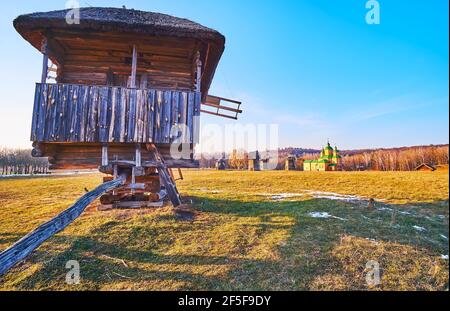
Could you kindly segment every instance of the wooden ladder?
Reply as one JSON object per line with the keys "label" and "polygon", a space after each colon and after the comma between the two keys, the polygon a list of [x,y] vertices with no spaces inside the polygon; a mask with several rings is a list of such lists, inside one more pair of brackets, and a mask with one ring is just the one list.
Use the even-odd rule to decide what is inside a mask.
{"label": "wooden ladder", "polygon": [[160,154],[157,148],[152,143],[150,150],[156,164],[157,169],[160,176],[160,180],[162,184],[165,188],[168,196],[172,203],[174,207],[181,205],[181,200],[180,195],[176,186],[175,181],[169,171],[169,170],[165,164],[163,158]]}

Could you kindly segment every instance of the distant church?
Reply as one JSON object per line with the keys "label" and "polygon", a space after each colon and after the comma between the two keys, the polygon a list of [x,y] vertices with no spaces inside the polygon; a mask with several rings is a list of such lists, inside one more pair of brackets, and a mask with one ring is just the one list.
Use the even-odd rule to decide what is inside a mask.
{"label": "distant church", "polygon": [[303,171],[335,171],[339,168],[341,156],[340,157],[339,152],[336,146],[333,149],[328,141],[327,144],[322,150],[318,159],[314,160],[305,160],[303,163]]}

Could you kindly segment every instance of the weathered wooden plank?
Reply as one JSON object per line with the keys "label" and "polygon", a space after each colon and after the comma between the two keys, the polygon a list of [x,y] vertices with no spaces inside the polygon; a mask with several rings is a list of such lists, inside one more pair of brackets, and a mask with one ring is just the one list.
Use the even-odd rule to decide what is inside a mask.
{"label": "weathered wooden plank", "polygon": [[148,92],[148,101],[147,122],[147,142],[151,142],[155,141],[154,136],[156,123],[155,118],[156,95],[156,90],[151,90],[149,91]]}
{"label": "weathered wooden plank", "polygon": [[89,204],[102,194],[119,186],[123,183],[124,179],[122,176],[112,181],[104,183],[93,190],[85,194],[70,207],[49,221],[43,224],[25,236],[8,248],[0,253],[0,275],[4,274],[12,267],[20,261],[27,257],[30,253],[41,245],[45,241],[56,233],[61,231],[81,215],[81,214]]}
{"label": "weathered wooden plank", "polygon": [[[142,89],[142,98],[143,104],[142,108],[143,108],[142,114],[143,114],[142,134],[141,141],[139,142],[148,142],[148,125],[149,127],[148,120],[148,111],[150,107],[149,108],[148,95],[148,90],[144,89],[143,91]],[[153,126],[153,124],[150,125]]]}
{"label": "weathered wooden plank", "polygon": [[80,106],[80,127],[78,141],[82,142],[87,141],[87,135],[86,135],[88,128],[87,126],[88,122],[89,107],[88,102],[89,104],[90,87],[88,86],[84,86],[80,88],[80,95],[78,98],[78,103]]}
{"label": "weathered wooden plank", "polygon": [[195,97],[193,92],[189,92],[188,95],[187,115],[187,119],[186,123],[188,132],[189,134],[189,142],[192,143],[193,141],[193,123],[194,107]]}
{"label": "weathered wooden plank", "polygon": [[171,119],[170,138],[171,142],[179,137],[178,113],[179,97],[179,92],[175,91],[172,92],[171,109]]}
{"label": "weathered wooden plank", "polygon": [[98,87],[92,86],[90,90],[90,94],[88,104],[89,102],[88,124],[87,122],[86,141],[88,142],[93,142],[98,141],[97,125],[98,123],[98,91],[99,91]]}
{"label": "weathered wooden plank", "polygon": [[137,94],[137,90],[135,89],[131,89],[130,91],[129,104],[128,111],[127,109],[128,115],[127,134],[126,141],[129,142],[134,142],[134,135],[136,128],[136,110]]}
{"label": "weathered wooden plank", "polygon": [[195,92],[194,95],[194,108],[193,119],[194,117],[192,128],[192,134],[193,140],[191,141],[195,144],[199,144],[200,132],[200,115],[201,97],[201,93],[199,92]]}
{"label": "weathered wooden plank", "polygon": [[119,141],[121,142],[125,142],[126,134],[126,129],[127,113],[128,109],[129,93],[129,89],[122,89],[121,93],[121,97],[120,106],[121,107],[120,112],[120,128]]}
{"label": "weathered wooden plank", "polygon": [[187,118],[187,92],[182,92],[180,95],[179,109],[178,122],[179,123],[181,128],[182,142],[187,142],[186,139],[187,132],[186,128],[187,126],[186,122]]}
{"label": "weathered wooden plank", "polygon": [[108,123],[108,110],[109,92],[109,88],[107,87],[100,87],[99,90],[99,102],[98,125],[99,141],[102,142],[108,142],[108,134],[109,130]]}
{"label": "weathered wooden plank", "polygon": [[144,101],[143,90],[136,90],[136,105],[135,126],[135,130],[133,140],[135,142],[143,142],[142,135],[143,137],[144,111]]}
{"label": "weathered wooden plank", "polygon": [[122,88],[116,88],[116,96],[115,111],[114,130],[114,139],[115,143],[120,141],[121,123],[122,108],[121,103],[121,99],[123,91]]}
{"label": "weathered wooden plank", "polygon": [[162,141],[162,121],[163,113],[162,115],[163,96],[163,92],[161,91],[156,91],[155,115],[154,136],[154,141],[157,142]]}
{"label": "weathered wooden plank", "polygon": [[79,133],[79,126],[80,120],[78,99],[80,86],[76,85],[72,85],[71,88],[70,99],[71,103],[70,104],[72,109],[71,114],[70,126],[68,140],[71,141],[77,141],[77,133]]}
{"label": "weathered wooden plank", "polygon": [[172,105],[171,102],[172,92],[170,91],[165,91],[163,96],[162,115],[162,136],[160,142],[163,143],[169,143],[170,141],[171,116],[171,109]]}
{"label": "weathered wooden plank", "polygon": [[111,95],[110,102],[111,108],[110,106],[111,112],[110,117],[109,128],[108,137],[108,141],[111,142],[115,141],[115,137],[114,132],[115,134],[116,116],[116,104],[117,100],[118,92],[119,89],[116,87],[112,87],[111,90]]}
{"label": "weathered wooden plank", "polygon": [[70,118],[69,99],[69,91],[70,85],[68,84],[63,84],[62,87],[59,85],[62,90],[62,97],[58,102],[60,103],[59,107],[60,111],[59,118],[59,130],[57,134],[56,139],[58,141],[66,141],[65,137],[66,138],[68,134],[68,132],[67,128],[70,123],[68,122],[68,118]]}
{"label": "weathered wooden plank", "polygon": [[35,89],[35,93],[32,118],[32,123],[30,140],[32,141],[36,141],[38,136],[37,129],[38,125],[39,113],[39,106],[41,94],[42,94],[41,89],[41,84],[36,84]]}
{"label": "weathered wooden plank", "polygon": [[44,136],[46,141],[56,141],[58,131],[59,117],[59,107],[60,99],[59,101],[60,95],[60,88],[56,85],[49,85],[47,100],[46,121],[47,125],[46,127]]}

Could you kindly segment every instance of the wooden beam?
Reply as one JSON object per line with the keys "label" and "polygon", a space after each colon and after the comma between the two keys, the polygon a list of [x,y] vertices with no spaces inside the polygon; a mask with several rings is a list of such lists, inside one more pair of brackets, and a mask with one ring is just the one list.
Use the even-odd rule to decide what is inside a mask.
{"label": "wooden beam", "polygon": [[42,41],[41,46],[41,51],[43,54],[42,72],[41,77],[41,83],[46,83],[48,72],[48,49],[47,40],[45,37]]}
{"label": "wooden beam", "polygon": [[107,146],[106,144],[102,146],[102,166],[107,166],[108,164],[108,144]]}
{"label": "wooden beam", "polygon": [[136,167],[140,167],[142,166],[141,149],[141,145],[139,144],[136,145],[135,154],[135,165]]}
{"label": "wooden beam", "polygon": [[137,52],[136,45],[133,45],[132,60],[131,78],[131,83],[130,87],[132,88],[136,88],[136,80],[137,62]]}
{"label": "wooden beam", "polygon": [[202,69],[202,63],[200,59],[200,53],[201,52],[197,51],[196,58],[196,76],[195,87],[197,92],[201,92],[201,87]]}

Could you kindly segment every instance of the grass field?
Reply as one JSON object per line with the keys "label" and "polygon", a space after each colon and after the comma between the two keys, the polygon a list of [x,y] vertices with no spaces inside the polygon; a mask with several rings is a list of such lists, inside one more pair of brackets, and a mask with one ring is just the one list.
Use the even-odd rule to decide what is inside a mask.
{"label": "grass field", "polygon": [[[180,219],[170,207],[156,209],[96,211],[97,201],[90,206],[85,213],[65,230],[43,244],[31,256],[0,278],[0,289],[9,290],[305,290],[448,290],[449,267],[448,263],[449,197],[448,172],[348,172],[318,173],[275,171],[263,172],[213,171],[186,171],[178,185],[184,199],[192,202],[194,219]],[[101,180],[100,174],[70,177],[20,178],[0,180],[0,249],[4,249],[28,232],[66,208],[84,192],[84,188],[93,189]],[[82,280],[78,285],[65,284],[67,260],[79,260]],[[381,278],[380,285],[370,286],[366,283],[367,263],[371,260],[379,263]],[[367,198],[375,198],[375,208],[367,209]]]}

